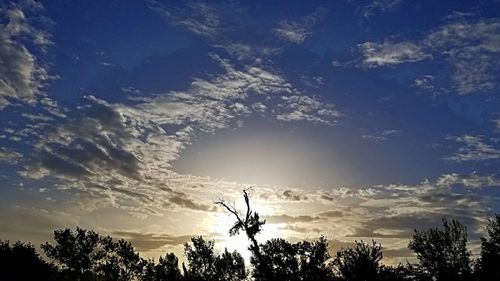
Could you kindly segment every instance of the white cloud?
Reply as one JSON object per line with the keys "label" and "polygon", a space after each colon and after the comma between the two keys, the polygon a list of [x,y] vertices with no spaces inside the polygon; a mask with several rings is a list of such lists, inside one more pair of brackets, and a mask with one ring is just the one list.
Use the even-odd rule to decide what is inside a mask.
{"label": "white cloud", "polygon": [[497,118],[493,120],[493,121],[495,125],[495,130],[497,133],[500,132],[500,117],[497,117]]}
{"label": "white cloud", "polygon": [[381,130],[383,131],[377,130],[372,130],[372,131],[362,135],[362,138],[377,142],[382,141],[387,141],[396,137],[400,136],[402,132],[400,130],[396,130],[392,129],[394,130]]}
{"label": "white cloud", "polygon": [[476,173],[468,174],[462,174],[453,173],[449,174],[445,174],[438,178],[436,184],[439,186],[444,186],[461,185],[467,188],[497,187],[500,186],[500,178],[493,175],[481,175]]}
{"label": "white cloud", "polygon": [[419,88],[426,91],[433,91],[435,88],[433,84],[434,80],[434,76],[430,75],[424,75],[420,77],[415,79],[414,81],[414,85]]}
{"label": "white cloud", "polygon": [[500,159],[500,150],[496,148],[491,144],[484,142],[482,136],[466,135],[461,136],[454,136],[448,137],[448,139],[463,144],[453,155],[443,158],[446,160],[457,162],[478,161],[483,161]]}
{"label": "white cloud", "polygon": [[6,25],[0,25],[0,66],[0,110],[9,104],[11,99],[30,103],[34,103],[40,95],[45,82],[50,78],[46,70],[23,42],[24,38],[29,38],[30,43],[44,51],[47,46],[52,44],[49,34],[38,30],[29,24],[27,19],[20,6],[13,6],[9,8],[3,7],[5,15],[8,21]]}
{"label": "white cloud", "polygon": [[306,38],[312,35],[312,29],[317,22],[328,13],[328,10],[323,8],[318,8],[315,12],[308,15],[297,21],[288,21],[284,20],[279,22],[279,27],[272,30],[277,36],[283,40],[293,43],[298,44],[302,44]]}
{"label": "white cloud", "polygon": [[428,35],[423,42],[432,50],[445,54],[449,62],[453,67],[455,71],[453,77],[454,87],[460,95],[464,95],[493,90],[497,86],[495,73],[499,69],[500,43],[500,21],[496,19],[483,19],[476,21],[469,21],[461,20],[457,22],[447,23]]}
{"label": "white cloud", "polygon": [[[362,58],[362,66],[375,67],[387,65],[392,65],[409,62],[415,62],[430,58],[443,58],[454,70],[452,77],[452,86],[459,95],[466,95],[492,91],[497,88],[496,74],[500,69],[499,59],[500,55],[500,19],[482,19],[476,20],[460,17],[455,18],[431,31],[422,39],[418,41],[408,41],[392,42],[387,40],[382,43],[368,42],[358,45]],[[420,78],[414,81],[419,86],[428,86],[429,79],[424,80]]]}
{"label": "white cloud", "polygon": [[339,111],[337,111],[333,105],[326,104],[312,97],[297,95],[290,96],[283,96],[284,104],[283,103],[284,111],[276,116],[278,120],[287,121],[307,121],[317,123],[323,123],[329,125],[334,125],[342,115]]}
{"label": "white cloud", "polygon": [[426,53],[422,48],[411,42],[401,42],[395,43],[388,41],[381,43],[367,42],[357,45],[363,57],[362,65],[369,67],[375,67],[420,61],[426,59],[433,57]]}
{"label": "white cloud", "polygon": [[3,162],[7,162],[12,165],[17,163],[17,162],[22,156],[23,155],[17,152],[16,152],[4,147],[0,147],[0,163]]}
{"label": "white cloud", "polygon": [[401,0],[376,0],[371,3],[365,6],[360,8],[360,13],[364,18],[368,19],[378,14],[380,14],[392,11],[403,1]]}
{"label": "white cloud", "polygon": [[150,7],[169,23],[181,26],[194,33],[206,37],[211,38],[218,35],[222,30],[221,23],[216,11],[214,8],[206,3],[198,1],[189,1],[185,2],[183,7],[178,7],[157,1],[151,0],[149,3]]}

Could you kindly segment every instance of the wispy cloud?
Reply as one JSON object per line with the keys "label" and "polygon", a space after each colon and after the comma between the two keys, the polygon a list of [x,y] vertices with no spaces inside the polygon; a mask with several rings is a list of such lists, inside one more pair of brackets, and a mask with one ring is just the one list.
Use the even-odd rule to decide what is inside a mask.
{"label": "wispy cloud", "polygon": [[494,175],[483,175],[476,173],[468,174],[464,174],[452,173],[450,174],[445,174],[438,178],[437,183],[438,186],[448,186],[459,185],[463,186],[467,188],[473,188],[494,187],[500,187],[500,178]]}
{"label": "wispy cloud", "polygon": [[169,23],[183,27],[192,32],[198,35],[210,38],[218,36],[222,29],[220,19],[215,8],[206,3],[199,1],[188,1],[183,3],[183,6],[179,7],[174,5],[170,5],[158,1],[150,0],[149,3],[150,7]]}
{"label": "wispy cloud", "polygon": [[462,146],[458,148],[458,150],[450,156],[443,158],[446,160],[457,162],[478,161],[482,161],[500,159],[500,150],[493,145],[488,143],[483,140],[484,136],[474,135],[464,135],[462,136],[451,136],[446,139],[448,139],[462,144]]}
{"label": "wispy cloud", "polygon": [[284,102],[281,106],[284,108],[283,113],[281,113],[276,116],[278,120],[287,121],[307,121],[317,123],[322,123],[330,125],[334,125],[342,115],[333,105],[324,103],[312,97],[297,95],[293,95],[291,96],[283,96],[282,98]]}
{"label": "wispy cloud", "polygon": [[293,43],[298,44],[302,44],[306,39],[308,37],[312,35],[312,30],[319,20],[325,16],[328,12],[328,10],[323,8],[317,8],[316,11],[302,18],[297,21],[290,21],[284,20],[279,22],[279,26],[273,30],[276,35],[283,40]]}
{"label": "wispy cloud", "polygon": [[454,87],[460,95],[464,95],[493,90],[496,86],[496,77],[494,73],[499,70],[500,38],[500,21],[497,19],[490,19],[470,20],[460,19],[460,20],[447,23],[433,31],[424,39],[423,43],[431,50],[444,54],[449,63],[453,66],[454,70],[453,80],[454,82]]}
{"label": "wispy cloud", "polygon": [[402,0],[375,0],[369,4],[360,8],[359,11],[360,15],[365,18],[368,19],[379,14],[390,12],[394,10],[401,4]]}
{"label": "wispy cloud", "polygon": [[[25,168],[20,174],[31,179],[53,179],[59,189],[73,189],[97,197],[107,198],[112,205],[142,216],[158,214],[158,210],[169,208],[178,208],[209,212],[214,210],[211,206],[199,203],[184,190],[197,183],[196,177],[178,174],[172,171],[171,165],[196,136],[226,128],[241,126],[241,122],[251,114],[263,114],[268,118],[286,121],[303,121],[330,124],[334,124],[340,115],[333,105],[304,95],[280,74],[268,68],[258,65],[237,68],[218,56],[211,56],[220,66],[222,73],[204,78],[195,78],[185,91],[174,91],[138,99],[130,103],[110,103],[92,96],[87,96],[83,105],[78,107],[72,114],[57,121],[46,119],[43,127],[30,128],[35,131],[22,135],[20,139],[27,139],[28,135],[35,135],[38,139],[34,144],[33,154],[24,163]],[[202,184],[212,185],[214,180],[198,178]],[[289,191],[281,195],[290,199],[296,197]]]}
{"label": "wispy cloud", "polygon": [[383,141],[387,141],[391,139],[395,138],[401,135],[401,130],[397,130],[391,129],[393,130],[372,130],[362,135],[362,138],[372,141],[378,142]]}
{"label": "wispy cloud", "polygon": [[4,147],[0,147],[0,163],[2,162],[6,162],[10,164],[16,164],[20,159],[22,156],[23,155],[19,153],[10,149]]}
{"label": "wispy cloud", "polygon": [[[357,45],[362,57],[362,65],[370,68],[414,62],[432,58],[436,59],[443,58],[454,70],[452,76],[452,88],[460,95],[465,95],[492,91],[498,86],[494,75],[499,71],[500,35],[500,23],[498,19],[472,19],[460,17],[451,19],[442,25],[431,31],[421,40],[412,40],[395,42],[387,40],[381,43],[367,42]],[[421,80],[414,81],[419,86],[429,87],[429,79]]]}
{"label": "wispy cloud", "polygon": [[363,56],[362,65],[372,68],[381,66],[394,65],[424,60],[432,57],[431,55],[426,53],[420,46],[410,42],[400,42],[396,43],[388,41],[383,42],[383,43],[367,42],[358,45],[359,50]]}

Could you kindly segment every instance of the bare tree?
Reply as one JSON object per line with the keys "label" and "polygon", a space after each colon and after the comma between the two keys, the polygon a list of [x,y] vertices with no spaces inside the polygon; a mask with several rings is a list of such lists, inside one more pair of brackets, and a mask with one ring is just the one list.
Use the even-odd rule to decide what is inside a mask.
{"label": "bare tree", "polygon": [[251,209],[249,196],[248,189],[243,189],[243,195],[246,206],[246,210],[244,215],[238,211],[234,204],[229,204],[223,199],[216,201],[215,204],[222,206],[236,218],[236,221],[229,231],[230,236],[238,235],[240,231],[244,231],[251,243],[249,248],[255,258],[251,262],[262,272],[267,272],[267,266],[263,259],[260,247],[255,237],[261,230],[263,225],[265,224],[265,220],[260,220],[259,214]]}

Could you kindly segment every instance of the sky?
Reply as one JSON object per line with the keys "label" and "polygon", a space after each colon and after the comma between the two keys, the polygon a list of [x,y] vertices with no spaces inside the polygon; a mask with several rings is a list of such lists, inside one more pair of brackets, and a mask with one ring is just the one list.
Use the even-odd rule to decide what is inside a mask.
{"label": "sky", "polygon": [[0,0],[0,239],[49,242],[55,229],[79,226],[128,240],[146,257],[156,257],[172,250],[182,256],[182,244],[198,234],[215,241],[219,248],[237,249],[248,256],[246,237],[227,235],[234,218],[213,203],[221,198],[243,208],[241,189],[250,189],[253,207],[267,221],[259,240],[281,237],[294,241],[327,237],[332,251],[351,245],[354,240],[376,240],[384,245],[384,263],[392,264],[414,258],[407,246],[414,229],[440,226],[442,217],[456,218],[467,225],[471,248],[476,254],[487,218],[500,211],[500,1],[355,0],[315,1],[134,1]]}

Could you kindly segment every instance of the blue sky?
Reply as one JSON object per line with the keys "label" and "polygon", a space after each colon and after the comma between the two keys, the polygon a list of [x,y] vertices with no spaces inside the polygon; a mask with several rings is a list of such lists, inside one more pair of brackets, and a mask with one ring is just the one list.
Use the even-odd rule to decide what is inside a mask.
{"label": "blue sky", "polygon": [[500,210],[500,5],[499,1],[428,1],[392,0],[348,1],[40,1],[0,1],[0,204],[0,238],[46,241],[54,228],[80,225],[123,237],[135,243],[145,255],[155,256],[167,250],[179,251],[187,236],[203,234],[230,248],[240,243],[227,237],[224,229],[231,221],[211,203],[219,197],[238,198],[240,189],[251,186],[256,205],[268,219],[267,237],[281,236],[293,239],[314,238],[323,232],[336,247],[357,239],[377,238],[389,249],[387,263],[412,258],[405,248],[413,227],[437,225],[443,216],[456,217],[468,225],[474,247],[487,217]]}

